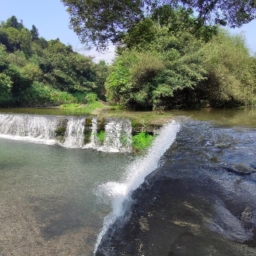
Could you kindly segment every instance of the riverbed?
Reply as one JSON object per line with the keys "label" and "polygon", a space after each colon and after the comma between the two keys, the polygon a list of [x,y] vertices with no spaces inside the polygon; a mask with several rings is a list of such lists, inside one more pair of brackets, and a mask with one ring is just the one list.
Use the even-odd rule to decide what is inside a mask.
{"label": "riverbed", "polygon": [[[57,145],[46,145],[31,143],[24,141],[7,140],[2,138],[0,142],[0,207],[0,255],[30,256],[69,255],[75,256],[82,255],[93,255],[97,238],[103,226],[104,218],[111,213],[113,201],[99,189],[104,184],[123,181],[129,166],[139,159],[130,153],[105,153],[90,149],[83,149],[67,148]],[[189,111],[155,112],[145,112],[113,111],[109,113],[104,113],[105,116],[136,118],[141,120],[145,125],[147,121],[152,124],[162,125],[174,119],[182,125],[187,125],[189,119],[197,120],[189,130],[193,141],[197,138],[200,143],[194,142],[200,150],[205,151],[206,160],[213,164],[224,159],[230,159],[230,164],[243,163],[247,152],[251,153],[250,159],[255,158],[254,144],[256,121],[256,110],[217,110],[205,109],[200,111]],[[42,109],[1,109],[1,113],[27,113],[37,115],[70,115],[70,112],[53,109],[48,110]],[[173,162],[172,158],[175,155],[175,141],[168,156],[168,158],[161,158],[161,165],[170,167]],[[182,151],[183,156],[192,155],[191,159],[195,159],[193,155],[193,147],[189,146]],[[213,145],[212,156],[207,156],[207,149]],[[189,135],[185,137],[179,137],[179,141],[189,140]],[[234,155],[231,154],[236,147],[239,138],[239,146]],[[238,138],[229,140],[233,132]],[[184,162],[188,160],[184,158],[180,158]],[[206,137],[212,135],[212,140]],[[177,156],[174,161],[180,161]],[[200,132],[203,126],[204,131]],[[157,223],[153,225],[157,227]]]}
{"label": "riverbed", "polygon": [[11,140],[0,139],[0,251],[0,255],[30,256],[83,255],[92,255],[97,236],[101,229],[104,217],[111,211],[110,203],[97,196],[97,186],[110,180],[119,180],[124,172],[126,166],[131,160],[131,156],[126,154],[107,154],[88,149],[69,149],[58,146],[51,146]]}

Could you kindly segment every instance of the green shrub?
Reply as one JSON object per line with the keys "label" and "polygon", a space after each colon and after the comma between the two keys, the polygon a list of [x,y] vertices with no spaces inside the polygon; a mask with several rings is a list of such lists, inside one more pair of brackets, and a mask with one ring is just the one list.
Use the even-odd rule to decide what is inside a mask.
{"label": "green shrub", "polygon": [[76,92],[71,94],[76,98],[79,103],[86,103],[87,101],[86,102],[86,97],[87,93],[85,92]]}
{"label": "green shrub", "polygon": [[89,93],[86,95],[86,99],[87,103],[91,104],[92,103],[96,102],[97,98],[97,95],[94,93]]}
{"label": "green shrub", "polygon": [[97,137],[99,140],[101,145],[102,144],[103,144],[105,137],[105,131],[99,131],[101,132],[97,133]]}
{"label": "green shrub", "polygon": [[34,82],[31,87],[26,90],[22,93],[22,104],[25,105],[33,106],[44,105],[61,105],[59,104],[74,102],[75,98],[70,94],[66,92],[62,92],[53,88],[49,85],[44,84],[39,82]]}
{"label": "green shrub", "polygon": [[137,151],[142,151],[146,149],[150,146],[152,142],[155,137],[155,136],[149,134],[144,132],[142,132],[135,135],[132,138],[132,145],[136,152]]}

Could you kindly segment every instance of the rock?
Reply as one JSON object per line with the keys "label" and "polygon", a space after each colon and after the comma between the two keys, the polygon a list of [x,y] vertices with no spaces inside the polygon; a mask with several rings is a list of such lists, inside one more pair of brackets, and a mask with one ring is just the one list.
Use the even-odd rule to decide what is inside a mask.
{"label": "rock", "polygon": [[[206,147],[200,143],[208,138],[217,137],[218,133],[224,133],[227,145],[229,143],[227,131],[216,128],[205,129],[205,125],[197,126],[193,123],[184,126],[178,135],[176,141],[163,157],[162,166],[147,176],[144,183],[132,193],[133,204],[126,210],[124,215],[115,221],[104,236],[98,248],[96,256],[140,256],[144,255],[149,256],[206,256],[210,255],[215,256],[251,256],[256,255],[256,248],[255,230],[256,222],[254,218],[256,211],[256,184],[250,176],[256,171],[242,159],[248,160],[248,153],[243,149],[237,153],[232,147],[223,148],[220,152],[215,150],[217,143],[214,142]],[[232,131],[230,141],[239,140],[240,135]],[[209,155],[217,159],[209,162]],[[232,158],[235,152],[238,156],[236,160]]]}

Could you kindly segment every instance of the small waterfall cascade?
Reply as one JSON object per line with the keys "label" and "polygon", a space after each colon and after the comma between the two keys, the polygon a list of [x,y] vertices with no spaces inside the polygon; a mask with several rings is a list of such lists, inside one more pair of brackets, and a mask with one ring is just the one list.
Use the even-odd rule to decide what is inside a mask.
{"label": "small waterfall cascade", "polygon": [[92,118],[91,122],[90,135],[91,133],[90,138],[90,143],[87,144],[83,147],[85,148],[89,148],[98,149],[98,148],[100,144],[100,142],[97,136],[98,124],[98,120],[95,116],[94,118]]}
{"label": "small waterfall cascade", "polygon": [[133,149],[131,148],[132,140],[132,128],[130,120],[126,119],[121,120],[111,119],[113,120],[109,120],[105,126],[105,137],[103,146],[98,149],[102,151],[117,152],[129,152]]}
{"label": "small waterfall cascade", "polygon": [[70,117],[68,120],[68,121],[65,134],[65,141],[63,144],[65,147],[70,148],[79,148],[83,147],[84,143],[84,136],[85,122],[86,118]]}
{"label": "small waterfall cascade", "polygon": [[55,144],[55,131],[57,127],[58,120],[54,118],[42,116],[26,115],[4,114],[0,114],[0,137],[19,140],[25,140],[37,142],[41,142],[47,144]]}
{"label": "small waterfall cascade", "polygon": [[50,144],[58,144],[67,148],[92,148],[100,151],[109,152],[130,152],[132,148],[131,145],[132,139],[132,129],[131,122],[126,119],[107,119],[99,120],[95,117],[90,118],[70,116],[43,116],[24,114],[0,114],[0,137],[15,140],[24,140],[37,143]]}
{"label": "small waterfall cascade", "polygon": [[96,244],[94,253],[96,252],[102,238],[108,229],[114,222],[117,218],[123,216],[125,209],[125,205],[129,204],[130,198],[131,193],[142,184],[146,176],[156,169],[159,166],[161,157],[165,152],[173,143],[180,128],[180,123],[173,121],[163,126],[158,135],[149,149],[146,155],[134,161],[127,169],[122,182],[110,182],[100,185],[98,189],[97,194],[104,197],[104,200],[110,200],[112,204],[112,211],[109,215],[105,217],[102,230],[98,236]]}

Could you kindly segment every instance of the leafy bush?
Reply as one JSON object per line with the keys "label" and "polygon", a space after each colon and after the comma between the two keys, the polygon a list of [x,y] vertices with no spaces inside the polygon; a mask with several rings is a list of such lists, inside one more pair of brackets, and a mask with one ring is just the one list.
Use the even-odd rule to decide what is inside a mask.
{"label": "leafy bush", "polygon": [[103,144],[105,137],[105,131],[99,131],[101,132],[97,133],[97,135],[96,135],[101,145],[102,144]]}
{"label": "leafy bush", "polygon": [[0,106],[5,106],[11,103],[12,103],[12,97],[11,93],[12,83],[11,79],[6,74],[0,73]]}
{"label": "leafy bush", "polygon": [[250,105],[255,99],[255,90],[256,80],[255,67],[253,67],[253,60],[246,45],[244,37],[241,35],[231,35],[225,30],[221,30],[217,36],[206,45],[203,49],[205,67],[207,70],[207,78],[208,78],[202,86],[205,93],[205,98],[208,98],[210,105],[216,107],[243,105]]}
{"label": "leafy bush", "polygon": [[127,107],[131,107],[137,109],[157,109],[170,108],[177,105],[177,99],[182,102],[188,99],[183,95],[181,98],[177,93],[187,90],[193,90],[199,83],[205,79],[206,72],[203,66],[203,57],[200,51],[201,45],[191,34],[184,33],[178,37],[168,34],[168,29],[165,27],[157,29],[157,38],[144,48],[147,49],[133,50],[124,50],[121,56],[118,57],[112,68],[112,71],[106,81],[107,98],[110,102],[122,104]]}
{"label": "leafy bush", "polygon": [[85,92],[78,92],[78,91],[71,94],[76,98],[76,100],[80,103],[86,103],[86,97],[87,93]]}
{"label": "leafy bush", "polygon": [[132,138],[132,144],[133,148],[137,151],[142,151],[146,149],[151,145],[153,140],[155,137],[155,136],[148,134],[144,132],[142,132],[135,135]]}
{"label": "leafy bush", "polygon": [[91,104],[92,103],[96,102],[97,98],[97,95],[94,93],[89,93],[86,95],[86,99],[87,103]]}
{"label": "leafy bush", "polygon": [[25,91],[24,92],[22,96],[22,105],[34,106],[51,105],[60,105],[60,104],[73,102],[75,101],[74,97],[66,92],[62,92],[53,88],[49,85],[46,85],[42,83],[38,82],[34,82],[30,88]]}

